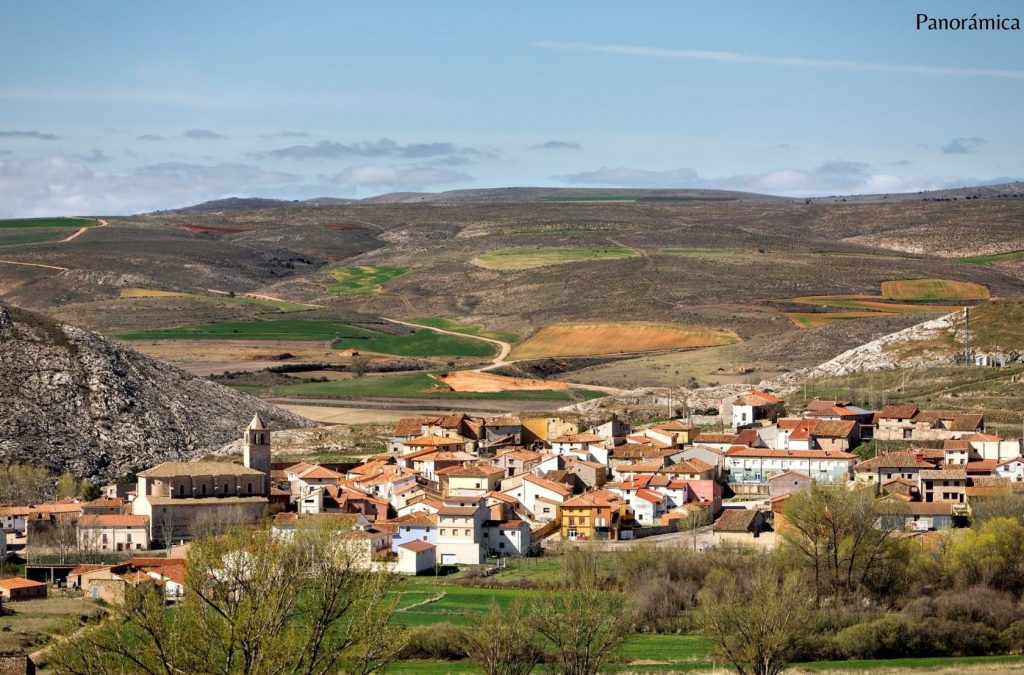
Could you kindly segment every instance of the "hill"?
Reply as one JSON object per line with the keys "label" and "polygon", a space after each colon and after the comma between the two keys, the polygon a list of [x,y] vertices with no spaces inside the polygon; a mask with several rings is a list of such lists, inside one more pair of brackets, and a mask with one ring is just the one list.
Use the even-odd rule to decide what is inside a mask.
{"label": "hill", "polygon": [[164,461],[195,460],[236,438],[256,411],[274,428],[309,426],[308,422],[288,412],[143,355],[102,336],[16,308],[0,305],[0,458],[0,463],[28,463],[70,470],[80,476],[96,480],[116,480],[127,473]]}

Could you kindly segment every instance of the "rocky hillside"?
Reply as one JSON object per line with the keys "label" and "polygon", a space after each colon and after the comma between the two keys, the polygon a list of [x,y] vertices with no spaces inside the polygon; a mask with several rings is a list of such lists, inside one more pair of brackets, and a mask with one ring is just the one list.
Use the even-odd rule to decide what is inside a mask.
{"label": "rocky hillside", "polygon": [[0,305],[0,463],[20,462],[47,465],[97,480],[111,480],[162,461],[197,459],[237,437],[256,411],[274,428],[310,426],[310,422],[254,398],[200,378],[136,352],[113,340],[21,310]]}

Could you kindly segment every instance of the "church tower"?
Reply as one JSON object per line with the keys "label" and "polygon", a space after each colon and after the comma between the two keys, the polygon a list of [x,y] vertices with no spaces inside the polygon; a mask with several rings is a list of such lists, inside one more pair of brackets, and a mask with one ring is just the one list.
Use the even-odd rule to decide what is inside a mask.
{"label": "church tower", "polygon": [[271,456],[271,449],[270,432],[257,412],[245,430],[243,441],[243,452],[244,466],[261,471],[265,474],[263,492],[264,496],[269,496],[270,490]]}

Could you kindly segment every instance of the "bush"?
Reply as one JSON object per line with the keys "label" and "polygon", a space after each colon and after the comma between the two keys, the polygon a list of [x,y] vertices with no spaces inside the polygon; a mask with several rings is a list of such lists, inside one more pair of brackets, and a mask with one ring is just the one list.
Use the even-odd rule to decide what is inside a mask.
{"label": "bush", "polygon": [[1024,611],[1020,608],[1011,594],[984,587],[976,587],[962,590],[951,590],[932,597],[921,597],[907,604],[903,611],[907,615],[916,620],[921,621],[932,617],[944,620],[968,623],[978,623],[1002,631],[1016,621],[1024,619]]}
{"label": "bush", "polygon": [[448,622],[441,622],[426,626],[421,626],[413,628],[409,631],[408,640],[400,655],[400,659],[435,659],[454,660],[465,659],[467,655],[462,646],[462,638],[459,629],[455,626]]}
{"label": "bush", "polygon": [[1024,620],[1018,620],[1011,624],[1004,630],[1000,633],[1000,641],[1003,648],[1008,652],[1014,654],[1019,654],[1024,653]]}

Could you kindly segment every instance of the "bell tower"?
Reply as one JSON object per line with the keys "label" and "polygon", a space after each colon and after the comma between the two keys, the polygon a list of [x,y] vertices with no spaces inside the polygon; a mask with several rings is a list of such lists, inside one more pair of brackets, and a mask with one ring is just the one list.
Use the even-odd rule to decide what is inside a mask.
{"label": "bell tower", "polygon": [[267,496],[270,492],[271,452],[270,432],[257,412],[244,431],[243,444],[243,462],[245,467],[255,469],[264,473],[263,495]]}

